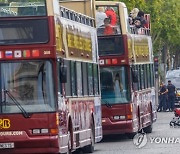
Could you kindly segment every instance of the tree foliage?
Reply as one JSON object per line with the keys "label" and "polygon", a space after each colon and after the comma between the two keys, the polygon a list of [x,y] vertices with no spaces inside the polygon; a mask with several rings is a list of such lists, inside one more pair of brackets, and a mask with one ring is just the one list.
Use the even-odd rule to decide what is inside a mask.
{"label": "tree foliage", "polygon": [[151,22],[152,38],[154,50],[155,53],[162,49],[165,44],[169,46],[171,54],[178,51],[180,47],[180,15],[179,11],[180,9],[180,5],[179,0],[118,0],[125,3],[129,11],[133,8],[137,7],[138,8],[146,13],[149,13],[151,16]]}

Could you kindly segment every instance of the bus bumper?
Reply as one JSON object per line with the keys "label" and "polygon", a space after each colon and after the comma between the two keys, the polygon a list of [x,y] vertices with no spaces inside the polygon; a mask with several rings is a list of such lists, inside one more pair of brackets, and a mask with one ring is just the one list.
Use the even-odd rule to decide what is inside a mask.
{"label": "bus bumper", "polygon": [[138,127],[135,127],[134,122],[133,124],[133,120],[124,120],[113,122],[108,118],[103,118],[102,121],[103,135],[117,134],[121,134],[130,133],[136,132],[138,131]]}
{"label": "bus bumper", "polygon": [[[8,148],[2,148],[0,149],[0,153],[13,154],[25,154],[42,153],[59,153],[59,144],[58,137],[56,136],[41,136],[34,138],[32,140],[32,138],[28,140],[19,140],[13,139],[6,141],[6,140],[2,142],[6,143],[13,143],[14,145],[14,147]],[[1,142],[0,144],[2,144]]]}

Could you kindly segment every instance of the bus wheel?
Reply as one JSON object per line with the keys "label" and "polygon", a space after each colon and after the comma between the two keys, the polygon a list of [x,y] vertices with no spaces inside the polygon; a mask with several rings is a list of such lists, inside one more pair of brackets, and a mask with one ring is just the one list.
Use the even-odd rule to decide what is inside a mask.
{"label": "bus wheel", "polygon": [[151,115],[151,124],[148,126],[144,128],[143,129],[144,132],[147,133],[152,133],[153,125],[153,119],[152,106],[151,107],[151,113],[150,111]]}
{"label": "bus wheel", "polygon": [[86,146],[83,148],[83,152],[88,153],[93,153],[94,151],[95,139],[94,128],[92,125],[91,130],[91,137],[90,135],[91,139],[91,144],[87,146]]}
{"label": "bus wheel", "polygon": [[148,126],[143,129],[145,133],[152,133],[153,126],[152,125],[152,124]]}
{"label": "bus wheel", "polygon": [[68,150],[67,154],[71,154],[72,153],[71,150],[72,148],[71,135],[70,131],[68,131],[68,137],[69,135],[68,144]]}
{"label": "bus wheel", "polygon": [[133,139],[134,137],[137,133],[138,132],[133,132],[135,133],[127,133],[126,135],[129,139]]}

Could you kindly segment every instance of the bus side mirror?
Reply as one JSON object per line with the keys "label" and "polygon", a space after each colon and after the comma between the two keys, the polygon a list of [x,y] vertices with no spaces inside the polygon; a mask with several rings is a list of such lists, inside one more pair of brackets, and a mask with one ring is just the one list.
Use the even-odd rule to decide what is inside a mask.
{"label": "bus side mirror", "polygon": [[68,66],[64,65],[60,67],[60,82],[62,83],[66,83],[67,81],[67,67]]}
{"label": "bus side mirror", "polygon": [[133,70],[132,73],[132,79],[134,83],[138,83],[138,74],[137,70]]}

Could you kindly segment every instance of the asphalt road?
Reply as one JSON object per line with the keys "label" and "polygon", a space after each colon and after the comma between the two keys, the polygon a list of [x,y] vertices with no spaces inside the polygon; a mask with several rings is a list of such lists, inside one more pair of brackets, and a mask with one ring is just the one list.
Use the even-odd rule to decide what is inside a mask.
{"label": "asphalt road", "polygon": [[[169,126],[169,123],[172,119],[175,113],[171,112],[158,112],[158,118],[156,122],[154,123],[153,128],[153,132],[149,134],[145,134],[140,136],[136,136],[136,139],[129,139],[124,135],[113,135],[104,137],[103,140],[95,145],[95,150],[94,154],[176,154],[180,153],[180,128],[173,128]],[[80,150],[75,152],[77,154],[78,152],[78,154],[82,153]]]}

